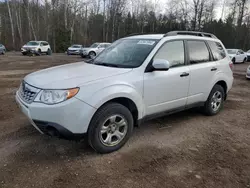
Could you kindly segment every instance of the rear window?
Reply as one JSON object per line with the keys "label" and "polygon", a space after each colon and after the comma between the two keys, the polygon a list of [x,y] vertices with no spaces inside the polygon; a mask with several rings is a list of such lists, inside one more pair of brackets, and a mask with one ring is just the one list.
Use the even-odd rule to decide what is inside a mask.
{"label": "rear window", "polygon": [[187,41],[189,52],[190,65],[191,64],[196,64],[200,63],[209,62],[210,60],[209,52],[207,47],[204,41]]}
{"label": "rear window", "polygon": [[214,59],[215,60],[217,61],[218,60],[224,59],[226,56],[226,54],[222,46],[219,42],[209,41],[207,41],[211,49]]}

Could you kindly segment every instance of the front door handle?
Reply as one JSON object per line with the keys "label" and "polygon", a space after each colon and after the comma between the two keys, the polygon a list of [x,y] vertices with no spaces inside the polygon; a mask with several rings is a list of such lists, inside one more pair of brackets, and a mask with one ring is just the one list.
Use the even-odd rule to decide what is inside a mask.
{"label": "front door handle", "polygon": [[185,72],[184,72],[179,76],[181,77],[185,77],[189,76],[189,73]]}
{"label": "front door handle", "polygon": [[218,68],[214,67],[210,70],[212,71],[216,71],[217,69]]}

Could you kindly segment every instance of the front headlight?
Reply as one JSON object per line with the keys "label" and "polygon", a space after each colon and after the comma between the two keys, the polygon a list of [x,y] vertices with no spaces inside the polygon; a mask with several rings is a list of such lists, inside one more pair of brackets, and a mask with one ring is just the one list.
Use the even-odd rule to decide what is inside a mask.
{"label": "front headlight", "polygon": [[40,102],[47,104],[56,104],[64,101],[69,99],[73,97],[78,93],[79,89],[80,88],[72,88],[74,89],[62,90],[42,90],[42,92],[38,100]]}

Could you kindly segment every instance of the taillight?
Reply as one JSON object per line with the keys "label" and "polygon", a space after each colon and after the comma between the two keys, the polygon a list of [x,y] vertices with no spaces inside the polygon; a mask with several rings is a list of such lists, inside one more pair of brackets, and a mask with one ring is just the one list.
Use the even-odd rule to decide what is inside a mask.
{"label": "taillight", "polygon": [[232,62],[230,62],[229,65],[230,69],[233,71],[234,66]]}

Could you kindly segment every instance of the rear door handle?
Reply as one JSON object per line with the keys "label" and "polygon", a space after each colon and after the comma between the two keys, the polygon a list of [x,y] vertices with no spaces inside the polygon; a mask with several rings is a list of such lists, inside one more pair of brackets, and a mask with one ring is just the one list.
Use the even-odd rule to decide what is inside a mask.
{"label": "rear door handle", "polygon": [[218,68],[214,67],[210,70],[212,71],[216,71],[217,69]]}
{"label": "rear door handle", "polygon": [[185,77],[189,76],[189,73],[185,72],[184,72],[179,76],[181,77]]}

